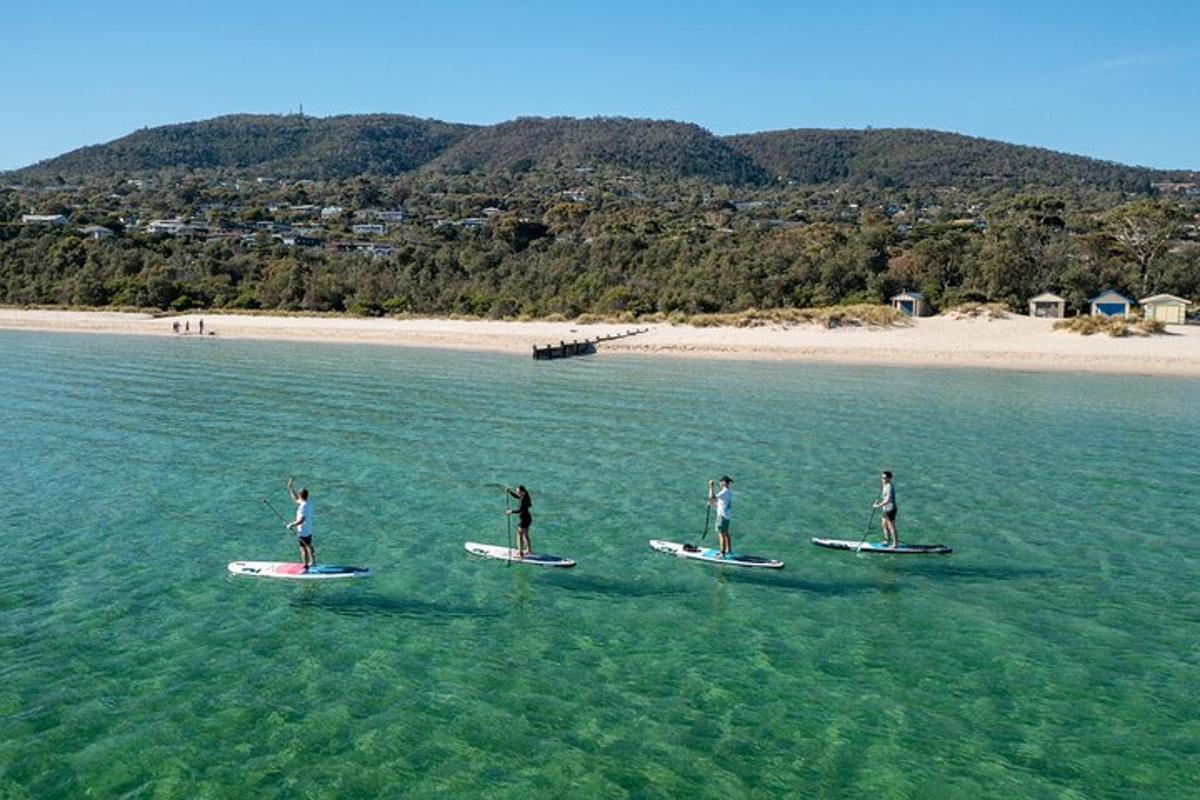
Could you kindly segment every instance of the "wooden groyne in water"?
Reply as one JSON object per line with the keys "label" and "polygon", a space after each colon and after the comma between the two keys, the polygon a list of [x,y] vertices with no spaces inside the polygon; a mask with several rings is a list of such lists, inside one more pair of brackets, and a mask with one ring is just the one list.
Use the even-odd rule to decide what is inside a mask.
{"label": "wooden groyne in water", "polygon": [[533,344],[533,359],[538,360],[548,360],[596,353],[596,345],[603,342],[610,341],[648,332],[649,328],[641,329],[630,329],[625,332],[581,340],[574,340],[570,342],[561,341],[557,344],[551,344],[543,346]]}

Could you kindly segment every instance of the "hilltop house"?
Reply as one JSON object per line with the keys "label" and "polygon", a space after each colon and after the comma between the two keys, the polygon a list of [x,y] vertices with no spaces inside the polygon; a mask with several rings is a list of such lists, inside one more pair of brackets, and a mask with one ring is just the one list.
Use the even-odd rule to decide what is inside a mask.
{"label": "hilltop house", "polygon": [[65,226],[68,220],[66,216],[61,214],[48,215],[30,214],[23,214],[21,220],[23,225],[44,225]]}
{"label": "hilltop house", "polygon": [[175,236],[192,232],[191,226],[186,222],[180,218],[174,218],[170,219],[158,219],[149,221],[145,227],[146,232],[150,234],[162,234]]}
{"label": "hilltop house", "polygon": [[1115,290],[1107,289],[1089,299],[1091,314],[1109,317],[1129,317],[1133,304],[1131,300]]}
{"label": "hilltop house", "polygon": [[90,224],[79,228],[79,233],[93,239],[103,239],[108,238],[114,235],[112,230],[102,225]]}

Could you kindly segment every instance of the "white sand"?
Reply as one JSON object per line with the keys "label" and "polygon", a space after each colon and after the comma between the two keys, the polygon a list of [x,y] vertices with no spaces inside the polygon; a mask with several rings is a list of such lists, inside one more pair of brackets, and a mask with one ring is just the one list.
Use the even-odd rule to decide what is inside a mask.
{"label": "white sand", "polygon": [[[698,328],[653,323],[647,333],[599,345],[600,354],[620,352],[652,355],[861,364],[970,367],[1200,377],[1200,326],[1171,326],[1165,336],[1114,338],[1052,331],[1052,321],[1017,317],[1000,320],[937,318],[918,319],[910,327],[825,329],[817,326],[734,328]],[[621,333],[634,325],[410,319],[406,320],[326,317],[195,314],[168,316],[122,313],[0,309],[0,330],[27,330],[173,336],[172,322],[187,323],[195,339],[200,319],[216,339],[263,339],[451,348],[530,354],[533,346]]]}

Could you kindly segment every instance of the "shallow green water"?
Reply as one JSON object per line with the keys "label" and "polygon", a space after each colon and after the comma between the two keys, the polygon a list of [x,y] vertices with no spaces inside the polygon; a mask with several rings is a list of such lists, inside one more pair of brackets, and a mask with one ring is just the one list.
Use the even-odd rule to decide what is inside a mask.
{"label": "shallow green water", "polygon": [[[4,571],[0,573],[0,797],[569,797],[1190,798],[1200,780],[1200,591],[1197,586],[1200,382],[1085,376],[596,358],[549,363],[493,355],[325,345],[0,333]],[[371,565],[376,577],[352,584],[297,585],[226,577],[229,560],[296,560],[293,542],[257,500],[267,496],[285,511],[288,473],[313,489],[317,550],[323,561]],[[651,553],[647,538],[697,539],[706,479],[734,475],[736,548],[787,561],[779,574],[722,569]],[[860,537],[882,467],[896,472],[903,539],[954,545],[947,558],[877,558],[815,549],[809,536]],[[534,546],[581,562],[572,572],[515,567],[468,557],[462,541],[506,542],[503,498],[489,483],[527,483],[535,499]]]}

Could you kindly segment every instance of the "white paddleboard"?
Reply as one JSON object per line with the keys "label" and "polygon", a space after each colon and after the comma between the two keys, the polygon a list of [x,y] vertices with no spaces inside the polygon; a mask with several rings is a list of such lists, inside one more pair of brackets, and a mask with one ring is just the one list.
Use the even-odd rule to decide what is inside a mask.
{"label": "white paddleboard", "polygon": [[231,574],[256,577],[290,580],[325,580],[370,577],[371,573],[369,568],[352,566],[319,564],[307,569],[300,563],[253,561],[238,561],[229,563],[228,570]]}
{"label": "white paddleboard", "polygon": [[811,541],[814,545],[831,549],[847,550],[865,553],[903,555],[928,554],[948,554],[953,552],[951,547],[940,544],[913,544],[901,543],[896,547],[891,547],[875,542],[863,542],[859,540],[848,540],[817,538],[813,537]]}
{"label": "white paddleboard", "polygon": [[773,559],[734,552],[722,557],[718,549],[714,548],[703,548],[688,544],[653,539],[648,542],[653,549],[680,557],[693,559],[723,565],[744,567],[780,569],[784,566],[784,562]]}
{"label": "white paddleboard", "polygon": [[570,568],[575,566],[576,562],[570,559],[552,555],[535,553],[522,556],[516,549],[506,547],[469,542],[463,545],[468,552],[478,556],[517,563],[554,567]]}

